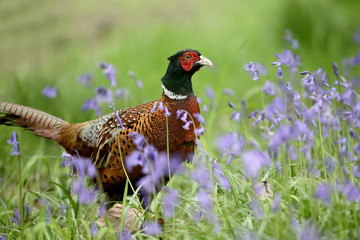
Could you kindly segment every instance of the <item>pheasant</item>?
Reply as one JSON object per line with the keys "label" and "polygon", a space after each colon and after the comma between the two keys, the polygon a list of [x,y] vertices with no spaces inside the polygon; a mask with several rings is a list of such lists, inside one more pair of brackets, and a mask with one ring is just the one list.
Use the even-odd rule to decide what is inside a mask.
{"label": "pheasant", "polygon": [[[28,107],[0,101],[0,124],[19,126],[31,130],[36,135],[54,140],[64,148],[68,153],[90,158],[97,169],[105,192],[111,200],[122,200],[122,195],[126,182],[126,172],[132,184],[142,178],[141,167],[137,166],[130,171],[123,168],[122,159],[126,162],[126,157],[137,148],[133,140],[132,133],[136,132],[143,135],[149,143],[153,145],[159,152],[168,150],[171,155],[180,155],[182,161],[187,160],[194,151],[196,136],[193,130],[200,128],[200,124],[195,116],[199,113],[199,106],[192,87],[192,75],[204,65],[212,66],[212,62],[208,59],[201,55],[199,51],[191,49],[184,49],[167,58],[170,62],[165,74],[161,79],[163,91],[161,99],[145,103],[137,106],[119,110],[90,121],[72,124],[42,111]],[[177,119],[178,109],[187,112],[187,121],[193,121],[188,130],[183,128],[184,122]],[[158,103],[163,105],[167,112],[167,117],[164,110],[153,111]],[[168,121],[168,136],[167,136],[166,117]],[[169,141],[167,146],[167,137]]]}

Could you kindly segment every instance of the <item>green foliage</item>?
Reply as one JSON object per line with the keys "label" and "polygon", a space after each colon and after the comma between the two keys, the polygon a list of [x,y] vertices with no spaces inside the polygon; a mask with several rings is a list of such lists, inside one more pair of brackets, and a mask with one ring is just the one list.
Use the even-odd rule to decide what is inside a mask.
{"label": "green foliage", "polygon": [[[341,62],[344,56],[354,56],[357,50],[351,38],[353,32],[359,28],[360,22],[358,15],[359,1],[299,1],[240,1],[230,0],[221,2],[197,1],[161,1],[155,5],[152,1],[137,1],[125,2],[109,1],[105,3],[82,1],[49,2],[15,1],[0,3],[0,52],[0,99],[33,107],[48,112],[71,122],[85,121],[95,117],[93,112],[80,112],[83,101],[93,96],[93,86],[106,85],[97,64],[101,60],[115,64],[120,85],[129,89],[129,99],[116,102],[116,108],[128,107],[158,98],[161,94],[160,79],[165,72],[166,58],[180,49],[191,47],[197,49],[215,64],[214,70],[204,69],[194,77],[194,91],[210,108],[209,112],[203,114],[206,120],[206,132],[201,141],[202,146],[212,159],[217,159],[222,165],[232,188],[227,191],[216,185],[211,193],[214,205],[213,222],[204,217],[194,220],[194,213],[201,211],[196,196],[198,185],[187,175],[174,176],[169,184],[180,191],[180,201],[173,218],[166,219],[162,236],[166,239],[230,239],[254,237],[260,239],[295,239],[300,235],[294,229],[307,229],[311,222],[326,239],[355,239],[359,237],[360,222],[358,202],[350,202],[340,193],[333,194],[329,205],[315,198],[314,193],[319,183],[327,182],[334,186],[345,179],[342,166],[351,173],[355,163],[347,162],[344,166],[338,165],[330,174],[326,171],[324,159],[329,158],[339,162],[340,150],[333,142],[341,135],[347,139],[347,147],[352,150],[357,143],[347,132],[348,128],[343,122],[343,132],[333,131],[326,139],[321,132],[317,132],[311,155],[320,171],[320,176],[315,176],[309,169],[308,160],[299,152],[305,143],[291,141],[300,157],[296,162],[292,162],[285,146],[281,148],[278,158],[284,168],[282,174],[278,174],[274,164],[257,179],[252,181],[244,177],[241,159],[236,159],[228,166],[217,150],[215,140],[222,133],[237,132],[243,135],[247,143],[256,140],[260,149],[265,149],[267,143],[262,137],[263,131],[250,125],[253,121],[244,117],[254,110],[262,107],[259,86],[249,78],[243,67],[249,60],[266,63],[269,70],[269,76],[275,76],[275,69],[270,68],[270,63],[276,60],[273,54],[284,47],[283,34],[285,29],[291,30],[300,43],[301,69],[316,70],[319,66],[331,73],[331,61]],[[41,139],[23,131],[18,131],[21,155],[20,159],[21,171],[16,157],[9,156],[10,146],[6,142],[14,129],[1,126],[0,151],[0,235],[14,240],[21,237],[21,225],[13,223],[14,210],[24,206],[22,229],[26,239],[116,239],[119,234],[109,225],[100,229],[96,237],[91,236],[90,225],[97,220],[99,204],[79,205],[77,197],[69,191],[73,180],[67,169],[60,168],[61,148],[48,140]],[[254,192],[254,184],[265,175],[274,192],[281,193],[279,211],[273,211],[274,196],[260,201]],[[229,120],[232,109],[228,108],[226,101],[230,100],[239,105],[244,98],[249,109],[241,113],[243,117],[240,124]],[[95,74],[91,89],[76,83],[77,76],[90,71]],[[49,100],[40,93],[46,85],[56,86],[59,90],[58,98]],[[137,89],[135,82],[126,74],[132,69],[144,83],[144,89]],[[162,192],[151,208],[160,217]],[[206,99],[205,86],[211,86],[215,91],[215,100]],[[262,217],[257,216],[249,205],[255,200],[263,213]],[[222,93],[223,87],[232,88],[235,96],[227,96]],[[149,238],[139,230],[134,237],[141,239]],[[358,179],[350,174],[349,180],[359,186]],[[272,99],[265,95],[263,99],[265,105]],[[186,164],[186,169],[191,171],[195,165]],[[23,206],[19,204],[21,194]],[[151,218],[147,212],[145,218]],[[339,64],[340,72],[344,70]]]}

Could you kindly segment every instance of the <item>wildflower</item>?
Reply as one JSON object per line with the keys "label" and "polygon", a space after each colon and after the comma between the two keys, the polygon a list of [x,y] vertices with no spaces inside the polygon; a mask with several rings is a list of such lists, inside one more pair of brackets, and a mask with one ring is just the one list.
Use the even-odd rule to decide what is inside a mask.
{"label": "wildflower", "polygon": [[205,120],[200,113],[194,113],[193,115],[195,118],[199,123],[203,123],[204,125],[205,121]]}
{"label": "wildflower", "polygon": [[80,177],[80,178],[73,182],[72,187],[73,191],[78,195],[78,200],[80,204],[93,204],[96,198],[96,191],[93,189],[88,189],[84,187],[84,178]]}
{"label": "wildflower", "polygon": [[[237,132],[231,132],[233,133],[228,133],[224,135],[217,138],[217,145],[218,149],[222,154],[222,156],[229,155],[233,157],[234,156],[239,156],[245,146],[245,140],[243,136],[237,134]],[[228,164],[230,163],[231,159],[229,159],[227,163]]]}
{"label": "wildflower", "polygon": [[102,103],[101,102],[111,103],[112,101],[112,94],[110,90],[102,86],[95,89],[96,97],[96,102]]}
{"label": "wildflower", "polygon": [[275,213],[279,212],[281,199],[281,193],[276,192],[272,203],[272,208],[274,213]]}
{"label": "wildflower", "polygon": [[338,67],[336,62],[334,62],[336,61],[332,62],[332,65],[334,73],[336,77],[339,77]]}
{"label": "wildflower", "polygon": [[164,102],[160,101],[158,107],[159,110],[163,110],[164,108],[163,103]]}
{"label": "wildflower", "polygon": [[144,88],[143,87],[143,84],[141,80],[139,79],[137,79],[136,82],[137,87],[140,89]]}
{"label": "wildflower", "polygon": [[276,77],[280,79],[281,78],[282,78],[283,71],[282,70],[281,66],[279,66],[278,69]]}
{"label": "wildflower", "polygon": [[323,200],[325,204],[329,204],[331,200],[331,195],[333,190],[333,186],[325,183],[322,183],[317,186],[317,187],[314,194],[315,198]]}
{"label": "wildflower", "polygon": [[190,173],[190,177],[199,184],[201,188],[208,190],[212,189],[213,185],[210,175],[207,169],[203,165],[199,163],[199,165]]}
{"label": "wildflower", "polygon": [[273,63],[273,65],[276,65],[276,67],[281,67],[279,66],[284,65],[290,67],[292,71],[296,71],[298,66],[300,65],[299,60],[299,56],[295,54],[290,50],[288,49],[284,49],[281,54],[275,54],[275,55],[278,59],[278,61]]}
{"label": "wildflower", "polygon": [[72,155],[65,152],[63,152],[61,157],[63,160],[60,165],[60,167],[64,168],[66,166],[71,166],[72,162]]}
{"label": "wildflower", "polygon": [[293,38],[292,33],[291,31],[287,30],[285,31],[285,35],[284,39],[286,40],[287,44],[292,45],[290,46],[294,49],[298,49],[299,48],[299,44],[297,39]]}
{"label": "wildflower", "polygon": [[222,188],[229,190],[231,187],[230,182],[224,173],[224,172],[220,164],[215,162],[212,165],[213,169],[213,173],[216,179]]}
{"label": "wildflower", "polygon": [[213,90],[210,86],[206,86],[205,90],[206,94],[210,99],[214,99],[215,98],[215,94]]}
{"label": "wildflower", "polygon": [[110,81],[110,85],[112,86],[116,86],[116,76],[115,74],[116,70],[112,64],[108,64],[103,62],[100,62],[99,65],[99,67],[104,69],[103,72]]}
{"label": "wildflower", "polygon": [[187,121],[183,126],[183,127],[185,130],[189,130],[190,124],[193,122],[191,121]]}
{"label": "wildflower", "polygon": [[254,217],[258,218],[262,218],[264,216],[264,212],[258,201],[256,199],[252,199],[249,204],[249,206],[252,211],[254,215]]}
{"label": "wildflower", "polygon": [[78,76],[77,81],[77,82],[82,83],[87,87],[91,86],[90,85],[90,81],[93,77],[92,73],[85,73],[87,74],[80,75]]}
{"label": "wildflower", "polygon": [[144,233],[148,235],[158,237],[160,236],[162,232],[162,228],[158,222],[156,221],[152,221],[150,222],[146,222],[144,228]]}
{"label": "wildflower", "polygon": [[205,129],[206,128],[201,127],[196,129],[195,128],[194,132],[196,136],[200,136],[204,133]]}
{"label": "wildflower", "polygon": [[11,221],[16,224],[20,224],[21,219],[21,215],[19,210],[18,209],[14,209],[14,217],[11,218]]}
{"label": "wildflower", "polygon": [[168,218],[173,217],[174,211],[179,202],[178,195],[179,197],[179,191],[176,189],[168,189],[166,194],[163,199],[164,205],[164,216]]}
{"label": "wildflower", "polygon": [[137,77],[134,71],[130,71],[129,70],[128,75],[135,80]]}
{"label": "wildflower", "polygon": [[252,150],[245,153],[244,153],[243,157],[244,173],[246,177],[254,179],[257,178],[258,174],[262,167],[269,167],[270,165],[270,159],[267,153],[256,150]]}
{"label": "wildflower", "polygon": [[264,93],[268,95],[275,95],[276,91],[275,93],[275,85],[269,81],[267,80],[264,85],[263,88]]}
{"label": "wildflower", "polygon": [[252,80],[258,81],[257,80],[259,79],[258,74],[258,72],[254,63],[253,62],[249,62],[247,67],[246,70],[248,73],[252,75]]}
{"label": "wildflower", "polygon": [[151,111],[151,113],[154,113],[156,110],[156,108],[158,101],[155,101],[153,107]]}
{"label": "wildflower", "polygon": [[96,237],[98,234],[99,227],[98,226],[94,221],[92,224],[91,222],[90,232],[92,237]]}
{"label": "wildflower", "polygon": [[166,106],[165,107],[165,115],[164,113],[165,117],[167,117],[171,115],[171,114]]}
{"label": "wildflower", "polygon": [[210,192],[202,190],[196,194],[196,198],[197,197],[200,207],[205,211],[208,211],[212,209],[212,202],[210,196]]}
{"label": "wildflower", "polygon": [[92,99],[89,99],[85,100],[84,104],[82,106],[82,111],[91,110],[96,110],[98,108],[98,104],[96,100],[97,99],[90,98]]}
{"label": "wildflower", "polygon": [[17,136],[16,131],[14,131],[10,139],[6,141],[8,142],[7,143],[13,146],[13,150],[10,154],[11,156],[20,155],[19,148],[18,144],[20,143],[17,141]]}
{"label": "wildflower", "polygon": [[223,91],[224,94],[230,96],[234,96],[234,91],[232,89],[228,88],[224,88]]}
{"label": "wildflower", "polygon": [[306,224],[303,228],[300,233],[300,240],[320,240],[321,238],[318,230],[315,226],[310,224]]}
{"label": "wildflower", "polygon": [[115,90],[115,98],[119,98],[120,97],[122,93],[122,90],[123,89],[119,88]]}
{"label": "wildflower", "polygon": [[207,106],[208,105],[203,105],[202,111],[204,112],[208,112],[209,110]]}
{"label": "wildflower", "polygon": [[50,98],[55,98],[57,95],[57,89],[56,87],[46,86],[45,86],[42,91],[42,93],[45,97]]}
{"label": "wildflower", "polygon": [[267,73],[267,69],[262,63],[258,62],[254,64],[256,65],[255,66],[257,70],[260,75],[266,75]]}

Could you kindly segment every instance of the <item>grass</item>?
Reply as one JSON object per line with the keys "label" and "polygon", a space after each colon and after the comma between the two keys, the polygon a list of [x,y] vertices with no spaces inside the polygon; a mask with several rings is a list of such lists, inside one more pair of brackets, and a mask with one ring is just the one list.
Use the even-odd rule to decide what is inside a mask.
{"label": "grass", "polygon": [[[215,69],[202,69],[194,78],[194,91],[210,109],[204,114],[206,131],[201,140],[203,150],[210,158],[199,158],[201,151],[197,154],[193,164],[185,164],[186,172],[173,176],[170,187],[179,191],[179,202],[174,208],[174,216],[166,219],[161,236],[167,239],[253,239],[308,239],[316,239],[317,235],[325,239],[357,239],[359,235],[359,212],[358,197],[359,181],[354,168],[359,165],[343,149],[353,155],[359,140],[351,136],[350,129],[359,136],[358,129],[341,120],[341,129],[330,128],[328,135],[319,119],[325,112],[320,112],[314,119],[316,124],[308,126],[315,136],[308,151],[301,151],[310,141],[307,136],[304,140],[288,139],[280,146],[277,158],[270,154],[271,165],[263,168],[255,180],[246,176],[243,154],[253,150],[267,152],[270,139],[264,139],[271,121],[252,126],[253,120],[246,117],[256,109],[263,109],[262,100],[267,106],[273,98],[260,92],[266,79],[276,82],[276,68],[269,65],[277,59],[272,55],[284,48],[283,31],[289,28],[300,41],[301,70],[314,72],[320,66],[328,73],[330,86],[338,79],[332,73],[331,62],[335,60],[339,63],[340,75],[345,75],[345,70],[340,64],[344,57],[355,55],[358,48],[350,37],[359,25],[359,20],[356,16],[359,3],[355,1],[332,2],[310,1],[290,1],[241,3],[230,1],[218,4],[203,1],[180,3],[162,2],[160,7],[149,2],[140,3],[136,1],[119,5],[112,0],[103,5],[79,1],[63,9],[67,18],[60,14],[59,8],[43,3],[39,8],[14,1],[0,8],[5,24],[1,24],[0,89],[1,100],[19,103],[46,111],[70,122],[78,122],[95,118],[95,113],[79,111],[84,100],[93,96],[93,87],[107,84],[96,65],[101,59],[116,65],[119,85],[129,89],[129,99],[116,102],[116,108],[132,106],[159,97],[159,80],[165,70],[167,56],[182,48],[191,47],[198,49],[215,63]],[[42,238],[53,239],[116,239],[118,235],[110,226],[99,229],[97,236],[91,237],[91,224],[97,220],[99,204],[80,205],[75,194],[68,192],[75,177],[69,177],[68,170],[60,167],[62,149],[53,143],[17,129],[20,143],[21,158],[8,155],[12,147],[6,143],[14,129],[1,126],[0,149],[0,235],[11,239],[15,238],[36,239]],[[227,158],[217,146],[217,139],[229,132],[243,136],[246,143],[242,152],[227,165]],[[262,61],[268,68],[268,75],[260,77],[259,83],[253,82],[242,67],[250,60],[255,62]],[[261,201],[255,191],[255,184],[265,177],[275,195]],[[210,189],[204,189],[190,174],[200,168],[206,169],[213,183]],[[219,162],[231,186],[230,190],[223,189],[213,173],[211,165],[214,161]],[[75,82],[78,75],[91,70],[95,75],[92,88],[86,89]],[[305,89],[301,87],[301,77],[285,68],[284,79],[289,80],[295,90],[304,93]],[[53,85],[59,88],[59,96],[51,101],[40,94],[45,85]],[[333,99],[327,117],[335,116],[338,108],[348,110],[354,108]],[[204,210],[197,195],[201,191],[210,191],[211,208]],[[331,187],[330,201],[315,196],[321,183]],[[236,122],[229,119],[233,110],[226,105],[230,99],[241,114],[241,122]],[[20,202],[24,202],[23,225],[13,223],[14,209],[22,210]],[[132,69],[145,84],[142,90],[137,89],[135,83],[126,73]],[[167,195],[162,192],[152,206],[153,212],[163,213],[162,198]],[[215,92],[215,99],[207,99],[204,88],[211,85]],[[222,94],[223,87],[234,89],[234,97]],[[359,77],[358,65],[346,78]],[[291,100],[286,110],[296,120]],[[135,238],[148,238],[142,231],[134,232]],[[304,106],[311,107],[313,100],[302,98]],[[283,119],[280,126],[293,126],[293,122]],[[290,146],[294,148],[297,158],[291,161]],[[278,89],[276,94],[285,98],[284,89]],[[247,109],[242,108],[240,102],[243,98],[247,104]],[[346,88],[336,85],[338,93]],[[269,134],[277,134],[277,125]],[[16,13],[22,5],[21,17]],[[277,171],[277,164],[281,164],[281,171]],[[279,208],[272,206],[278,201]],[[337,143],[344,138],[347,142]],[[353,200],[350,193],[356,194]]]}

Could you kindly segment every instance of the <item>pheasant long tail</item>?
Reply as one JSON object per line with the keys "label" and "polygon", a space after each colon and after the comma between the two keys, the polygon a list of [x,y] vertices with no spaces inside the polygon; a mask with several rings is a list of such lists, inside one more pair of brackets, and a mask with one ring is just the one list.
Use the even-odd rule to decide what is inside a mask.
{"label": "pheasant long tail", "polygon": [[0,101],[0,124],[9,125],[13,125],[22,127],[28,129],[32,131],[37,135],[50,139],[57,140],[59,136],[59,131],[63,125],[67,124],[67,122],[61,119],[47,113],[28,107],[16,104],[4,102]]}

